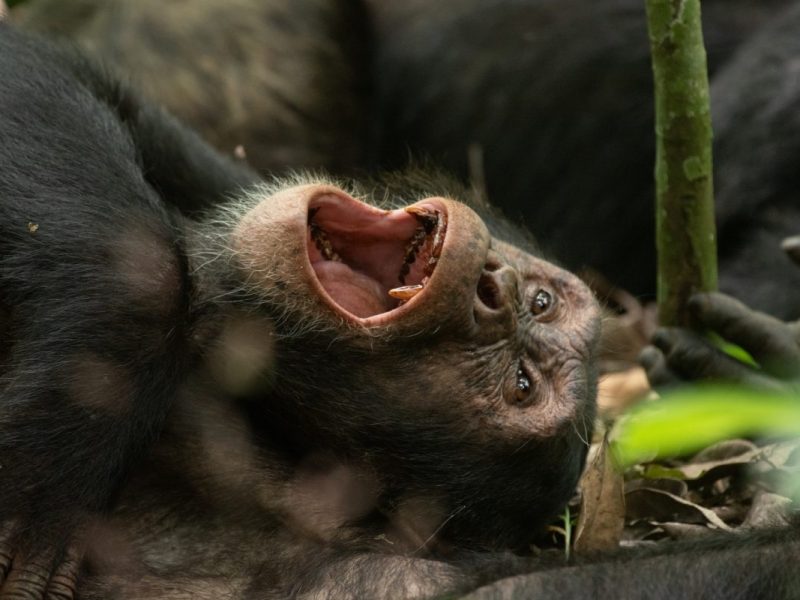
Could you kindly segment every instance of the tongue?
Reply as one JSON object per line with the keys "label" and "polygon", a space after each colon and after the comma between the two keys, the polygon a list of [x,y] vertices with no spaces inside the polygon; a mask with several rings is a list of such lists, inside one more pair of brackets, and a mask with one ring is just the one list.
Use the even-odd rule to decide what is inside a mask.
{"label": "tongue", "polygon": [[349,312],[361,318],[367,318],[391,310],[391,299],[384,293],[380,283],[365,274],[353,270],[344,263],[332,261],[319,261],[312,265],[319,281],[326,291],[336,303]]}

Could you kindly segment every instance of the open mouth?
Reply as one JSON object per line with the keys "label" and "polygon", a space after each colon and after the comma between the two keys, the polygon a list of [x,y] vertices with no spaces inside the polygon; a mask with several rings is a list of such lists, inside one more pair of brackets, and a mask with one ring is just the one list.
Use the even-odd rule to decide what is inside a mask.
{"label": "open mouth", "polygon": [[388,211],[378,209],[345,196],[326,194],[314,199],[309,205],[307,224],[307,248],[309,260],[319,282],[329,297],[340,309],[358,318],[368,318],[393,310],[416,297],[423,292],[438,264],[447,230],[447,216],[444,206],[434,200],[426,200],[403,209]]}

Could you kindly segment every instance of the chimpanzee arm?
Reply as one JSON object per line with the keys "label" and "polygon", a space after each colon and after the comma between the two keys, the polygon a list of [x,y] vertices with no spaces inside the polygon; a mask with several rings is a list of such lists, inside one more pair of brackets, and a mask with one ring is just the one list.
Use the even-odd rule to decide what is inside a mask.
{"label": "chimpanzee arm", "polygon": [[475,579],[460,569],[442,562],[401,556],[362,554],[336,560],[326,551],[317,556],[305,556],[305,567],[296,577],[285,579],[286,572],[281,573],[281,579],[293,581],[277,591],[274,568],[265,565],[261,573],[254,573],[252,569],[244,569],[240,576],[217,578],[192,577],[184,573],[154,573],[89,577],[81,582],[80,597],[84,600],[127,600],[133,598],[140,600],[237,600],[244,598],[294,598],[298,600],[354,600],[388,598],[399,600],[421,600],[441,597],[445,594],[463,593],[475,587]]}
{"label": "chimpanzee arm", "polygon": [[748,599],[797,598],[800,593],[800,572],[796,569],[795,558],[800,550],[800,538],[796,529],[755,532],[745,535],[722,534],[693,542],[660,544],[652,550],[633,550],[607,557],[597,562],[541,571],[496,582],[465,596],[462,600],[497,600],[513,598],[558,598],[563,600],[594,598],[647,598],[651,599],[684,598],[729,600],[733,598]]}
{"label": "chimpanzee arm", "polygon": [[[444,594],[462,593],[475,585],[473,575],[456,566],[437,561],[403,556],[374,554],[362,554],[332,561],[330,556],[316,567],[310,564],[295,579],[294,589],[285,591],[305,600],[323,600],[327,598],[336,598],[344,600],[357,600],[363,598],[375,598],[422,599],[439,597]],[[257,589],[261,582],[255,581],[254,585]]]}
{"label": "chimpanzee arm", "polygon": [[107,104],[129,131],[137,152],[143,174],[147,181],[169,205],[177,207],[182,213],[193,216],[215,206],[222,200],[260,181],[258,175],[242,163],[223,156],[202,140],[198,134],[184,125],[159,106],[145,101],[137,92],[103,71],[94,61],[80,54],[64,53],[62,59],[78,80],[88,87],[99,101]]}
{"label": "chimpanzee arm", "polygon": [[406,599],[459,598],[466,600],[501,600],[511,598],[553,598],[581,600],[588,598],[695,598],[727,600],[733,598],[796,598],[800,592],[800,572],[795,567],[794,558],[800,550],[800,538],[796,527],[755,532],[746,535],[721,534],[694,541],[667,543],[644,549],[640,548],[580,559],[568,565],[552,558],[521,557],[503,553],[470,554],[452,558],[447,562],[410,557],[365,554],[338,561],[328,561],[297,578],[296,597],[312,600],[327,598],[402,598]]}
{"label": "chimpanzee arm", "polygon": [[127,123],[140,154],[146,178],[166,202],[176,207],[183,213],[191,216],[217,205],[223,200],[260,181],[257,175],[242,164],[235,164],[233,160],[222,156],[201,140],[195,132],[187,128],[159,107],[149,104],[138,104]]}

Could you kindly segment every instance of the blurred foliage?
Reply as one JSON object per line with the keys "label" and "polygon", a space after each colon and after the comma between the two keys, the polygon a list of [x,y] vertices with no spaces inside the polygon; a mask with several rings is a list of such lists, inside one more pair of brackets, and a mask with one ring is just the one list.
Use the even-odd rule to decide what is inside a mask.
{"label": "blurred foliage", "polygon": [[566,506],[562,515],[564,536],[564,555],[566,560],[569,560],[572,546],[573,515],[571,513],[569,506]]}
{"label": "blurred foliage", "polygon": [[23,4],[26,0],[6,0],[6,4],[10,7],[13,7],[17,5]]}
{"label": "blurred foliage", "polygon": [[612,437],[612,448],[619,461],[626,466],[652,459],[683,455],[697,451],[719,440],[741,437],[754,437],[780,435],[800,437],[800,399],[796,395],[775,393],[721,385],[705,385],[677,390],[666,394],[660,401],[642,403],[619,420]]}

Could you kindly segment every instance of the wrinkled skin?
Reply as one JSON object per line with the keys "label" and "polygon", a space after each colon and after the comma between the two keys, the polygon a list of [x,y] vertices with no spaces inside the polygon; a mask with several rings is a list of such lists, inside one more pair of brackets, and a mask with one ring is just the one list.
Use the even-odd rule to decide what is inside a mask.
{"label": "wrinkled skin", "polygon": [[[573,275],[535,256],[524,235],[444,178],[416,173],[345,189],[312,178],[261,186],[253,174],[219,156],[182,126],[78,57],[0,24],[0,140],[0,238],[0,306],[5,317],[3,362],[0,366],[0,598],[69,598],[78,589],[84,598],[274,597],[425,597],[474,586],[502,572],[517,572],[525,562],[502,552],[524,548],[573,493],[591,434],[595,388],[592,358],[598,332],[599,310],[588,289]],[[402,282],[417,292],[401,305],[389,292]],[[378,210],[355,200],[354,196],[411,209]]]}

